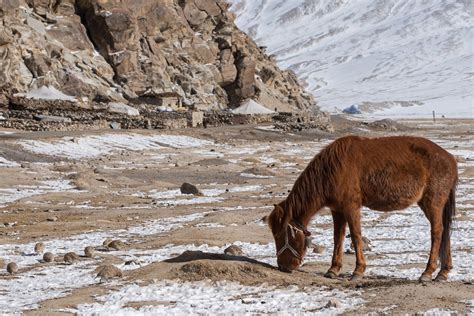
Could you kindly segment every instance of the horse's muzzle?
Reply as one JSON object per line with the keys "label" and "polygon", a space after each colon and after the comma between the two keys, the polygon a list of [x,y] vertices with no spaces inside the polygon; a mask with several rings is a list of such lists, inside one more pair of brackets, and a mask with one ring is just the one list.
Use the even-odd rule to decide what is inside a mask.
{"label": "horse's muzzle", "polygon": [[286,268],[279,264],[278,265],[278,270],[282,272],[289,273],[293,272],[292,271],[292,270]]}

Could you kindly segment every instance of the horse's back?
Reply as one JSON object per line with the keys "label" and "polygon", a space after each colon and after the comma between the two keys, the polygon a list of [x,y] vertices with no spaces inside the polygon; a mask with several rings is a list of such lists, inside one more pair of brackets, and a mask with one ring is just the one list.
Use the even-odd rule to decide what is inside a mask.
{"label": "horse's back", "polygon": [[455,158],[442,148],[429,140],[421,137],[400,136],[376,138],[350,137],[343,138],[337,141],[347,142],[344,161],[341,170],[339,187],[343,195],[345,189],[348,196],[354,195],[360,195],[362,199],[362,204],[373,209],[386,211],[405,208],[421,199],[424,193],[435,188],[451,188],[457,180],[457,168]]}
{"label": "horse's back", "polygon": [[[404,136],[394,136],[390,137],[353,139],[354,145],[354,150],[364,154],[367,161],[371,166],[384,165],[395,165],[403,169],[425,168],[431,173],[437,174],[441,171],[443,173],[457,171],[456,159],[451,154],[441,147],[428,139],[420,137]],[[444,167],[444,170],[439,170],[439,167]]]}

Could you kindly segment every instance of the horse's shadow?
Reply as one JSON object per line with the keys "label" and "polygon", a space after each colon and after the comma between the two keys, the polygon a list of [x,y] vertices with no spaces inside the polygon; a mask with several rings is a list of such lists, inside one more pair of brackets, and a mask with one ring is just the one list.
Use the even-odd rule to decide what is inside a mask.
{"label": "horse's shadow", "polygon": [[246,262],[262,266],[263,267],[271,269],[276,270],[277,268],[267,263],[256,260],[245,256],[233,255],[218,253],[212,253],[200,251],[194,251],[188,250],[176,257],[164,260],[163,262],[170,263],[181,263],[194,261],[201,260],[210,260],[233,261]]}

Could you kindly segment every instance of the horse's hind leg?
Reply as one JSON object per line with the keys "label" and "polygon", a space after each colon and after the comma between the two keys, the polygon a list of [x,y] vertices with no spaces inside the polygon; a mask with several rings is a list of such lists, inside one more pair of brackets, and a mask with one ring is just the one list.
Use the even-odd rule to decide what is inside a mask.
{"label": "horse's hind leg", "polygon": [[350,231],[351,238],[355,249],[356,257],[356,266],[351,279],[353,281],[355,281],[362,278],[366,268],[366,262],[363,253],[363,244],[361,230],[361,224],[360,207],[354,208],[348,208],[345,217],[348,223]]}
{"label": "horse's hind leg", "polygon": [[446,258],[444,263],[442,259],[441,262],[441,269],[436,277],[435,281],[439,281],[442,282],[447,280],[448,279],[448,275],[450,271],[452,268],[452,261],[450,245],[450,241],[448,239],[448,243],[446,251]]}
{"label": "horse's hind leg", "polygon": [[426,269],[422,274],[420,278],[420,282],[427,282],[432,280],[432,273],[436,270],[443,230],[442,214],[444,202],[445,201],[438,196],[436,197],[430,194],[425,194],[418,204],[428,219],[430,223],[431,229],[431,247],[430,254]]}
{"label": "horse's hind leg", "polygon": [[332,263],[330,268],[325,275],[325,277],[330,278],[336,278],[338,275],[342,267],[343,251],[343,243],[345,236],[346,223],[347,223],[343,213],[332,211],[333,222],[334,228],[334,247],[332,259]]}

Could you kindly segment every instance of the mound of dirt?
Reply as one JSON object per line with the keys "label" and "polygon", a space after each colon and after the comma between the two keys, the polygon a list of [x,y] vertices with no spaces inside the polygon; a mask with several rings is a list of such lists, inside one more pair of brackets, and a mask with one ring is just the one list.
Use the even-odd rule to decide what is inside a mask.
{"label": "mound of dirt", "polygon": [[186,251],[177,257],[166,260],[163,262],[159,262],[131,271],[128,278],[132,280],[141,280],[145,281],[172,279],[178,279],[184,281],[199,281],[203,280],[239,282],[246,285],[260,285],[264,283],[277,286],[292,284],[304,287],[313,284],[334,284],[336,280],[325,279],[322,275],[315,274],[302,271],[295,271],[291,274],[282,272],[270,265],[244,256],[237,256],[219,253],[208,253],[200,251]]}
{"label": "mound of dirt", "polygon": [[397,131],[404,131],[408,129],[408,127],[393,120],[389,119],[381,119],[383,120],[379,120],[371,122],[364,122],[360,124],[362,125],[376,130]]}
{"label": "mound of dirt", "polygon": [[259,176],[275,176],[275,173],[274,173],[270,170],[262,168],[254,167],[246,169],[241,173],[250,174],[251,174]]}
{"label": "mound of dirt", "polygon": [[229,161],[219,158],[212,158],[208,159],[204,159],[194,162],[193,165],[204,166],[218,166],[225,165],[229,164]]}
{"label": "mound of dirt", "polygon": [[268,274],[260,267],[246,263],[223,264],[218,261],[196,261],[185,264],[176,270],[176,276],[180,279],[190,281],[198,281],[208,279],[215,281],[226,280],[241,282],[244,278],[247,281],[259,279],[268,277]]}
{"label": "mound of dirt", "polygon": [[104,179],[96,179],[94,173],[90,171],[79,171],[79,172],[71,174],[68,177],[72,182],[76,189],[81,190],[89,190],[93,189],[98,190],[102,189],[103,190],[107,188],[107,186]]}

